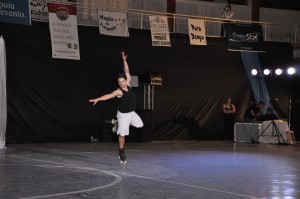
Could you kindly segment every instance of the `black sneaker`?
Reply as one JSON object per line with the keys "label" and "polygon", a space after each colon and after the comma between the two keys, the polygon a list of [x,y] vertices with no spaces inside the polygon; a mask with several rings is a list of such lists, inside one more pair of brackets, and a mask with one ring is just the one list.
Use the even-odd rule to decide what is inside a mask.
{"label": "black sneaker", "polygon": [[119,150],[119,157],[121,161],[122,164],[125,164],[126,162],[126,160],[124,148],[120,149]]}

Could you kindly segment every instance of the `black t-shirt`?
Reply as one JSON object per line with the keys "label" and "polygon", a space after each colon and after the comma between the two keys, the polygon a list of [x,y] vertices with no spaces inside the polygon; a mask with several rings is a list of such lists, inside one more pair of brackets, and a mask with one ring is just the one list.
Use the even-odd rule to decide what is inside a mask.
{"label": "black t-shirt", "polygon": [[250,105],[245,114],[245,118],[253,119],[257,118],[255,116],[251,115],[251,109],[253,111],[256,116],[260,111],[260,108],[256,106],[258,105],[255,104],[251,104],[253,105]]}
{"label": "black t-shirt", "polygon": [[118,98],[119,102],[119,111],[122,113],[126,113],[130,112],[135,111],[136,105],[136,101],[133,90],[132,89],[129,85],[128,87],[127,85],[128,91],[126,91],[120,88],[121,89],[123,94],[122,97]]}

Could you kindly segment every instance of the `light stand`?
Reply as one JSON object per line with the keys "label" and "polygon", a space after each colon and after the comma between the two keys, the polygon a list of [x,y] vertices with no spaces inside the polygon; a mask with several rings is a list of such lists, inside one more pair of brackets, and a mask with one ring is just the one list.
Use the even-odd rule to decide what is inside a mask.
{"label": "light stand", "polygon": [[[274,97],[276,93],[274,92],[276,91],[272,82],[273,78],[272,80],[273,77],[278,77],[282,75],[284,71],[289,75],[292,75],[296,73],[296,68],[292,67],[291,67],[286,70],[278,68],[275,70],[265,69],[263,72],[264,76],[259,76],[261,71],[260,71],[256,69],[252,69],[251,73],[253,77],[256,76],[261,77],[270,76],[271,78],[271,85],[273,89],[272,90],[273,97]],[[279,130],[277,125],[275,123],[273,119],[268,126],[263,130],[256,140],[252,140],[252,142],[258,142],[258,139],[263,135],[270,125],[273,125],[272,134],[275,135],[274,132],[274,128],[278,141],[278,143],[281,144],[280,137],[285,145],[286,143],[281,134]],[[288,116],[288,126],[290,127],[291,118],[292,104],[292,97],[291,93],[289,93],[289,97]],[[285,113],[282,111],[280,111],[280,113]],[[260,92],[257,92],[257,96],[259,93]],[[275,104],[272,104],[273,108],[274,107],[273,105]],[[271,103],[272,103],[271,99],[270,102]],[[274,71],[274,75],[273,73]]]}
{"label": "light stand", "polygon": [[290,93],[289,100],[289,108],[288,115],[289,113],[288,118],[288,125],[290,129],[291,114],[291,110],[292,106],[291,108],[292,104],[292,97]]}

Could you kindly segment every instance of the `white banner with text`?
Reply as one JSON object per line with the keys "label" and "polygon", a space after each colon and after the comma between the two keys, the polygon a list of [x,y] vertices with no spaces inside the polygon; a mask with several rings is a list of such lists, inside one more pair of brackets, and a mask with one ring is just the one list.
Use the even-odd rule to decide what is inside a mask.
{"label": "white banner with text", "polygon": [[78,36],[77,23],[76,8],[73,6],[61,4],[53,3],[48,3],[49,17],[49,25],[51,37],[52,49],[52,58],[67,59],[80,60],[79,45]]}
{"label": "white banner with text", "polygon": [[152,46],[171,46],[170,37],[169,33],[168,22],[167,17],[161,16],[149,16],[151,32],[152,42]]}
{"label": "white banner with text", "polygon": [[108,35],[112,36],[129,37],[129,32],[128,28],[127,17],[126,13],[118,12],[112,12],[100,10],[98,10],[99,30],[100,34]]}
{"label": "white banner with text", "polygon": [[207,43],[205,33],[205,27],[204,20],[190,19],[188,19],[189,34],[190,42],[191,45],[207,45]]}

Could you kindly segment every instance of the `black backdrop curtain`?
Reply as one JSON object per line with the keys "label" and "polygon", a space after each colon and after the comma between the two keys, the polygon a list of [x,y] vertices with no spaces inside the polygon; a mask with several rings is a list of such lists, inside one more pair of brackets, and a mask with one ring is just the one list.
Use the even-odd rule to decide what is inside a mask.
{"label": "black backdrop curtain", "polygon": [[[153,119],[153,140],[163,140],[186,139],[192,138],[201,139],[224,139],[224,130],[222,122],[222,105],[225,101],[226,96],[232,96],[237,109],[236,119],[241,120],[250,100],[251,92],[239,52],[227,52],[226,39],[216,39],[208,38],[208,46],[193,46],[189,45],[188,35],[171,34],[172,47],[152,47],[150,31],[144,30],[130,30],[130,38],[114,37],[99,35],[97,27],[78,27],[81,61],[51,59],[51,44],[48,23],[42,23],[34,22],[31,27],[5,24],[0,24],[0,33],[5,37],[7,48],[7,78],[8,108],[7,143],[46,142],[79,141],[87,141],[92,136],[98,135],[100,120],[115,118],[117,107],[116,99],[99,103],[95,107],[88,103],[88,99],[110,92],[117,87],[116,74],[122,71],[121,51],[124,50],[128,55],[128,61],[130,69],[132,75],[139,75],[146,72],[160,72],[163,77],[163,86],[155,86],[155,93]],[[141,86],[135,89],[139,109],[143,109],[143,87]]]}

